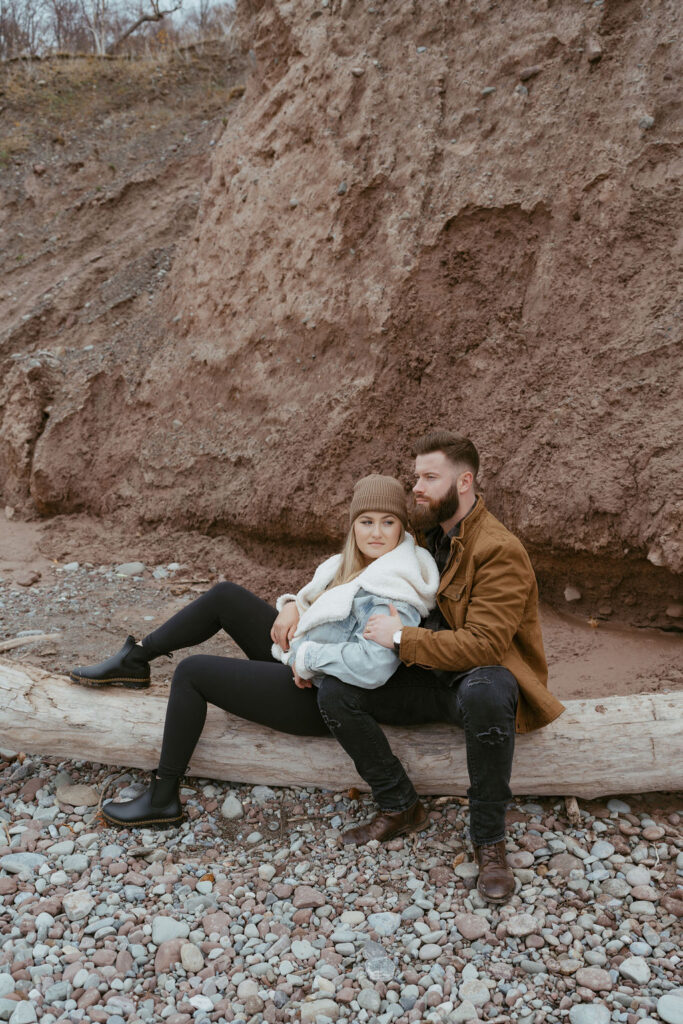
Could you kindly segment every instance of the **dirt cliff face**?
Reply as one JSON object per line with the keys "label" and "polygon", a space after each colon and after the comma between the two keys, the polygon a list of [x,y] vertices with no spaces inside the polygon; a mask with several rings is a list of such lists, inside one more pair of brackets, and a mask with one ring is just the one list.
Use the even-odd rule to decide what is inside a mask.
{"label": "dirt cliff face", "polygon": [[[681,8],[674,2],[521,3],[349,3],[244,3],[242,33],[250,48],[246,92],[214,149],[198,210],[153,288],[132,336],[117,335],[117,346],[102,346],[108,319],[100,320],[74,374],[22,365],[10,371],[1,436],[9,499],[31,501],[42,514],[82,510],[228,535],[270,560],[300,544],[330,546],[340,536],[353,478],[374,470],[410,477],[410,438],[440,424],[471,435],[482,454],[481,487],[490,508],[521,536],[533,554],[544,596],[563,604],[567,585],[580,592],[575,611],[670,627],[680,625],[681,517],[681,338],[677,283],[680,152],[674,102],[681,69],[673,63]],[[42,345],[39,321],[23,352]]]}

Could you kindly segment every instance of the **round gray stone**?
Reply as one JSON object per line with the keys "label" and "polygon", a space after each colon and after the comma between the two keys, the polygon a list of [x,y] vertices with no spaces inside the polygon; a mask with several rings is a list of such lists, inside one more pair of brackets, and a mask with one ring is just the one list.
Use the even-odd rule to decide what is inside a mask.
{"label": "round gray stone", "polygon": [[632,915],[641,916],[655,915],[657,911],[655,905],[651,901],[645,900],[635,900],[630,905],[629,910]]}
{"label": "round gray stone", "polygon": [[590,1004],[579,1004],[572,1007],[569,1012],[569,1016],[570,1024],[609,1024],[611,1017],[610,1010],[604,1005],[597,1003]]}
{"label": "round gray stone", "polygon": [[47,858],[40,854],[28,852],[20,852],[5,855],[0,858],[0,867],[10,873],[15,874],[25,871],[33,874],[46,862]]}
{"label": "round gray stone", "polygon": [[478,1014],[473,1002],[466,1000],[462,1002],[449,1014],[447,1019],[450,1024],[462,1024],[462,1022],[473,1021],[478,1020]]}
{"label": "round gray stone", "polygon": [[649,967],[644,958],[636,956],[630,957],[621,962],[618,969],[621,975],[641,986],[646,985],[652,975]]}
{"label": "round gray stone", "polygon": [[683,1024],[683,994],[676,993],[668,993],[660,997],[657,1003],[657,1012],[660,1018],[668,1024]]}
{"label": "round gray stone", "polygon": [[33,1024],[37,1019],[35,1008],[32,1002],[22,1000],[16,1004],[16,1008],[9,1018],[11,1024]]}
{"label": "round gray stone", "polygon": [[369,928],[375,931],[380,935],[385,936],[391,936],[400,926],[402,917],[398,914],[389,912],[382,912],[369,915],[368,920],[368,924]]}
{"label": "round gray stone", "polygon": [[607,807],[610,812],[620,814],[628,814],[631,810],[630,805],[623,801],[616,798],[612,798],[607,803]]}
{"label": "round gray stone", "polygon": [[234,793],[229,793],[222,804],[221,811],[222,816],[230,820],[242,818],[244,814],[244,810],[241,802]]}
{"label": "round gray stone", "polygon": [[270,787],[263,785],[257,785],[252,788],[251,793],[252,798],[255,803],[262,805],[276,798],[276,793]]}
{"label": "round gray stone", "polygon": [[593,845],[590,850],[591,855],[601,860],[608,858],[614,854],[615,850],[614,846],[606,840],[598,840]]}
{"label": "round gray stone", "polygon": [[131,561],[133,562],[123,563],[115,567],[115,571],[118,575],[125,576],[132,576],[139,575],[144,572],[145,568],[144,563],[137,561]]}
{"label": "round gray stone", "polygon": [[378,992],[374,989],[362,989],[358,996],[357,1001],[360,1007],[371,1013],[376,1013],[380,1010],[381,998]]}
{"label": "round gray stone", "polygon": [[475,979],[463,982],[459,987],[458,994],[461,1000],[471,1002],[475,1007],[485,1005],[489,1000],[490,996],[488,986],[481,980]]}
{"label": "round gray stone", "polygon": [[152,923],[152,942],[157,946],[172,939],[181,938],[186,938],[189,934],[189,925],[183,921],[177,921],[172,918],[164,916],[156,916]]}
{"label": "round gray stone", "polygon": [[95,901],[91,895],[85,890],[79,890],[79,891],[68,893],[63,897],[63,907],[69,921],[76,922],[83,920],[88,917],[95,906]]}
{"label": "round gray stone", "polygon": [[387,957],[379,957],[367,961],[365,965],[365,970],[368,977],[371,981],[383,981],[388,982],[393,980],[395,972],[395,964]]}

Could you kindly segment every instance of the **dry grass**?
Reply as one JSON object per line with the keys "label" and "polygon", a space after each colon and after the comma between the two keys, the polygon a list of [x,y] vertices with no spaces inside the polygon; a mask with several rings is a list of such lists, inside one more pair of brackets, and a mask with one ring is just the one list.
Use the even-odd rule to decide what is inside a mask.
{"label": "dry grass", "polygon": [[160,123],[188,105],[210,116],[242,93],[242,87],[235,85],[234,59],[227,46],[218,43],[202,51],[182,51],[174,50],[148,57],[103,59],[91,56],[75,57],[68,59],[58,56],[35,63],[26,61],[6,63],[0,66],[0,151],[7,162],[14,154],[24,152],[29,139],[46,135],[57,136],[63,131],[97,124],[112,114],[122,111],[143,111],[152,123]]}

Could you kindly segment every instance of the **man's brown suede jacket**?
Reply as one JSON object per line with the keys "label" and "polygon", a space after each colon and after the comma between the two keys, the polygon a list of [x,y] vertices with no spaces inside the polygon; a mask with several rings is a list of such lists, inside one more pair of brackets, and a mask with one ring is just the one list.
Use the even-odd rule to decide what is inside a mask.
{"label": "man's brown suede jacket", "polygon": [[547,669],[538,614],[538,588],[529,557],[521,542],[490,513],[479,495],[478,502],[461,524],[460,536],[452,539],[450,557],[440,580],[436,603],[452,628],[435,632],[421,627],[403,627],[399,655],[405,664],[445,670],[463,671],[481,666],[502,665],[515,676],[520,690],[516,721],[517,732],[527,732],[546,725],[561,714],[565,707],[547,690]]}

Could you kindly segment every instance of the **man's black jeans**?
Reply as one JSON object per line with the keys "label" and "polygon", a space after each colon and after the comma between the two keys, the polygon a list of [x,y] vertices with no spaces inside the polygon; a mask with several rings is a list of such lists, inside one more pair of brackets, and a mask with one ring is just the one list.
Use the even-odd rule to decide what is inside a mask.
{"label": "man's black jeans", "polygon": [[363,690],[328,676],[321,680],[318,692],[318,703],[324,722],[352,759],[358,772],[371,788],[374,797],[382,811],[403,812],[417,800],[417,794],[401,763],[393,753],[379,724],[408,725],[436,722],[452,723],[464,729],[469,774],[470,830],[472,841],[478,845],[500,842],[505,835],[505,811],[511,796],[509,784],[513,759],[518,688],[514,676],[502,666],[485,666],[448,678],[425,669],[402,665],[384,686],[371,690]]}

